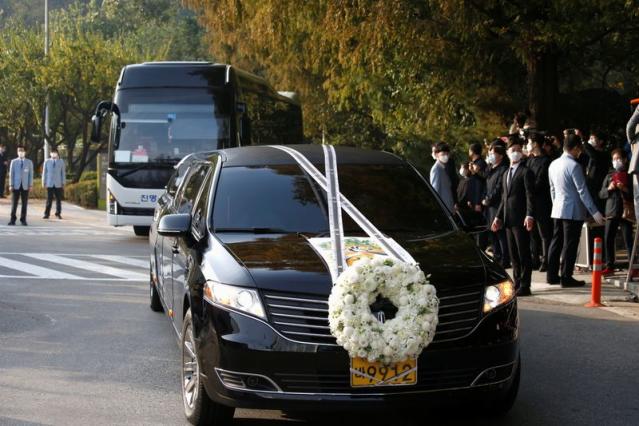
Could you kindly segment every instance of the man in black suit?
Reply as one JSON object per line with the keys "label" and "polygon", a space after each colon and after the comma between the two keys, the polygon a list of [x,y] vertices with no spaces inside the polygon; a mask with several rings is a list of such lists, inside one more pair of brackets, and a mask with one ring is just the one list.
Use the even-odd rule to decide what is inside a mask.
{"label": "man in black suit", "polygon": [[518,296],[527,296],[531,295],[532,260],[530,250],[530,233],[534,225],[534,202],[533,198],[534,184],[534,178],[532,173],[525,165],[521,164],[523,158],[522,149],[523,140],[512,138],[507,152],[511,163],[509,169],[504,173],[503,182],[503,192],[502,199],[492,226],[493,233],[505,226],[507,236],[514,278]]}
{"label": "man in black suit", "polygon": [[9,163],[5,152],[6,148],[4,144],[0,144],[0,198],[5,198],[5,185],[7,169]]}
{"label": "man in black suit", "polygon": [[535,218],[536,225],[531,234],[531,247],[532,253],[533,269],[539,268],[540,273],[547,271],[547,262],[550,243],[553,231],[553,225],[551,217],[552,203],[550,192],[550,186],[548,172],[551,160],[546,154],[543,144],[550,143],[540,133],[535,133],[529,136],[527,148],[529,155],[526,165],[531,171],[534,177],[534,189],[533,194]]}

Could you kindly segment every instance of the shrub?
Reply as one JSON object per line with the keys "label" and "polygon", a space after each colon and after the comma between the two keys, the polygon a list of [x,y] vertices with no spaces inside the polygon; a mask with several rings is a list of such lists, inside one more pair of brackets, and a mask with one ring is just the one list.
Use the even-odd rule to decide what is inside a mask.
{"label": "shrub", "polygon": [[83,173],[82,174],[80,178],[80,181],[96,181],[98,177],[96,171],[87,171]]}
{"label": "shrub", "polygon": [[67,184],[64,188],[64,199],[70,202],[87,208],[97,208],[98,196],[97,180],[85,180],[77,183]]}

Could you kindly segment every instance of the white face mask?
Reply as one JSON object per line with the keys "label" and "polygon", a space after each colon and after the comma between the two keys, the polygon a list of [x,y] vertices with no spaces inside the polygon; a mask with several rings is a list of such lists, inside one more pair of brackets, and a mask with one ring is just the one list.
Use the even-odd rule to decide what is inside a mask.
{"label": "white face mask", "polygon": [[612,164],[614,169],[618,171],[621,171],[624,167],[624,165],[622,161],[620,160],[613,160]]}
{"label": "white face mask", "polygon": [[509,152],[508,155],[509,158],[512,163],[516,163],[520,161],[521,160],[523,156],[521,152],[515,151],[513,152]]}
{"label": "white face mask", "polygon": [[489,153],[487,157],[486,158],[486,162],[491,165],[495,163],[495,155],[493,153]]}
{"label": "white face mask", "polygon": [[459,174],[464,177],[467,177],[468,173],[468,170],[463,168],[462,166],[459,170]]}
{"label": "white face mask", "polygon": [[18,151],[18,154],[19,158],[24,159],[25,157],[25,152],[23,151]]}
{"label": "white face mask", "polygon": [[438,156],[438,159],[441,163],[446,164],[448,162],[449,158],[450,157],[446,154],[445,154]]}
{"label": "white face mask", "polygon": [[597,145],[596,139],[591,137],[588,142],[592,147],[593,145],[593,147]]}

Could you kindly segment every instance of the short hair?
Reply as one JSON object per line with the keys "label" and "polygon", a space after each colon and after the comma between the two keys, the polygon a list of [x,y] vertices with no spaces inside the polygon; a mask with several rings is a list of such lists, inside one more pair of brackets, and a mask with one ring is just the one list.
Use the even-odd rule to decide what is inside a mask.
{"label": "short hair", "polygon": [[50,151],[50,153],[58,153],[58,152],[57,148],[51,148]]}
{"label": "short hair", "polygon": [[565,139],[564,142],[564,150],[568,150],[569,151],[582,146],[582,141],[581,137],[573,133],[569,133]]}
{"label": "short hair", "polygon": [[612,158],[615,154],[619,154],[620,155],[622,159],[627,159],[627,155],[626,151],[620,148],[615,148],[617,149],[612,150],[611,155]]}
{"label": "short hair", "polygon": [[475,143],[470,144],[469,149],[473,154],[477,155],[481,155],[482,151],[482,147],[480,143],[475,142]]}
{"label": "short hair", "polygon": [[523,146],[523,142],[521,138],[518,134],[510,134],[508,138],[508,148],[513,147],[511,146],[516,145]]}
{"label": "short hair", "polygon": [[444,152],[450,152],[450,148],[449,147],[446,143],[442,142],[440,142],[435,145],[435,153]]}
{"label": "short hair", "polygon": [[506,154],[506,150],[504,146],[500,144],[501,145],[494,144],[491,149],[496,153],[502,155],[500,156],[505,156]]}
{"label": "short hair", "polygon": [[539,147],[542,147],[544,145],[545,139],[544,135],[540,134],[542,133],[535,132],[530,135],[530,139],[532,139],[532,142],[538,144]]}
{"label": "short hair", "polygon": [[16,150],[21,150],[19,149],[25,150],[25,149],[24,145],[17,145],[16,148]]}

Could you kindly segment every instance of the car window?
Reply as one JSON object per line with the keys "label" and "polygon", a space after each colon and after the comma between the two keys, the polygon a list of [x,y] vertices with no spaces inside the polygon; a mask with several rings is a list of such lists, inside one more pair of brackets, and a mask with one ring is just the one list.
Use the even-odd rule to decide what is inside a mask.
{"label": "car window", "polygon": [[191,213],[197,196],[201,188],[207,174],[209,167],[204,164],[196,164],[191,167],[185,179],[184,185],[181,187],[176,208],[176,213]]}
{"label": "car window", "polygon": [[176,196],[175,195],[180,185],[189,169],[190,163],[180,163],[177,167],[174,173],[170,179],[167,185],[167,192],[172,198]]}
{"label": "car window", "polygon": [[[286,232],[322,233],[328,230],[325,193],[296,165],[276,165],[265,167],[228,167],[222,169],[216,192],[212,218],[212,228],[216,232],[223,230],[277,229]],[[423,179],[408,165],[347,165],[339,165],[340,190],[377,228],[392,235],[401,234],[412,236],[437,234],[453,230],[453,223]],[[343,218],[345,233],[355,234],[361,232],[360,228],[344,213]]]}
{"label": "car window", "polygon": [[202,186],[195,206],[193,210],[192,218],[192,229],[194,234],[197,238],[201,238],[206,233],[206,222],[208,210],[207,208],[211,192],[211,183],[214,173],[214,167],[208,167],[208,172]]}

